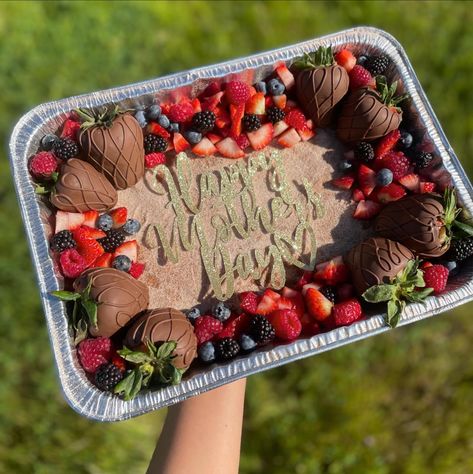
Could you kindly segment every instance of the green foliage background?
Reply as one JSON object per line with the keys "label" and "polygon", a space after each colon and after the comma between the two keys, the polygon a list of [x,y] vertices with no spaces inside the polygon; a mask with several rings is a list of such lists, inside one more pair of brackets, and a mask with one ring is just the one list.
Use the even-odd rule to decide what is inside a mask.
{"label": "green foliage background", "polygon": [[[473,75],[473,5],[469,2],[342,2],[338,1],[230,2],[4,2],[0,3],[0,138],[1,142],[0,215],[0,309],[2,328],[0,335],[0,473],[135,473],[144,472],[165,415],[165,410],[117,424],[98,424],[79,417],[64,403],[55,374],[46,330],[6,158],[6,148],[12,127],[22,114],[38,103],[117,85],[125,84],[288,44],[360,24],[375,25],[392,33],[404,46],[452,144],[468,172],[472,173],[473,124],[471,79]],[[473,421],[470,415],[473,402],[473,369],[470,352],[473,329],[470,321],[472,304],[445,315],[248,379],[241,473],[295,473],[432,474],[473,472]]]}

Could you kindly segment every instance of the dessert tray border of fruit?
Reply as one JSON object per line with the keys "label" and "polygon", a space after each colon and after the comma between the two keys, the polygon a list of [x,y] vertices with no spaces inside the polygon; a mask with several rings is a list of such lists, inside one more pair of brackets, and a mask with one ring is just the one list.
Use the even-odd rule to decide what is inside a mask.
{"label": "dessert tray border of fruit", "polygon": [[[473,215],[473,188],[447,140],[401,45],[388,33],[373,27],[358,27],[290,46],[215,65],[199,68],[140,83],[65,99],[40,105],[21,117],[12,134],[10,144],[10,158],[13,177],[40,290],[50,338],[64,395],[71,407],[83,416],[102,421],[115,421],[122,420],[170,405],[237,379],[375,335],[388,330],[380,313],[362,321],[305,339],[299,339],[291,343],[257,351],[247,356],[213,367],[201,373],[192,373],[177,385],[140,394],[133,400],[125,401],[92,386],[79,366],[69,337],[66,311],[63,303],[49,295],[48,291],[61,288],[62,281],[55,268],[49,252],[45,224],[48,218],[31,185],[27,164],[28,158],[37,147],[41,136],[55,129],[68,111],[77,107],[93,107],[112,102],[126,104],[135,101],[147,102],[153,96],[170,91],[189,90],[196,81],[231,75],[237,77],[249,68],[260,72],[278,61],[287,61],[322,46],[335,46],[347,45],[365,48],[389,55],[406,92],[410,94],[413,108],[421,125],[436,148],[436,152],[442,159],[445,170],[449,172],[458,197],[465,209]],[[444,312],[473,299],[473,267],[465,265],[461,274],[452,279],[444,293],[427,299],[425,304],[409,304],[399,324],[404,325]]]}

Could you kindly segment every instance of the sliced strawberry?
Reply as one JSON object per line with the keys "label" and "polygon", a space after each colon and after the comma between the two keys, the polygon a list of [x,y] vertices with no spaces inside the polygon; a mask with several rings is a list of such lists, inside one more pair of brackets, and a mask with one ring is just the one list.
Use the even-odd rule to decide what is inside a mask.
{"label": "sliced strawberry", "polygon": [[[216,121],[215,123],[217,128],[220,129],[229,128],[231,125],[231,119],[229,113],[222,107],[216,107],[214,111],[216,116]],[[222,130],[220,130],[220,133],[222,133]]]}
{"label": "sliced strawberry", "polygon": [[398,181],[399,183],[409,190],[415,193],[418,193],[419,189],[420,181],[420,179],[418,175],[414,173],[412,173],[401,177]]}
{"label": "sliced strawberry", "polygon": [[246,134],[241,134],[240,136],[235,139],[235,140],[240,148],[243,150],[248,149],[246,148],[250,147],[250,143]]}
{"label": "sliced strawberry", "polygon": [[347,49],[342,49],[342,50],[335,54],[335,59],[337,63],[341,66],[348,72],[350,72],[356,64],[357,60],[353,53]]}
{"label": "sliced strawberry", "polygon": [[231,137],[228,137],[215,144],[216,147],[222,156],[229,158],[240,158],[245,156],[245,154],[241,148],[239,147],[237,142]]}
{"label": "sliced strawberry", "polygon": [[313,130],[308,128],[305,128],[301,130],[297,130],[298,133],[302,140],[303,141],[307,141],[314,137],[316,134],[317,133]]}
{"label": "sliced strawberry", "polygon": [[245,103],[245,113],[248,114],[262,115],[265,114],[265,97],[263,93],[256,93]]}
{"label": "sliced strawberry", "polygon": [[143,273],[145,268],[145,264],[136,262],[132,262],[131,268],[130,269],[128,273],[133,277],[136,279],[138,279]]}
{"label": "sliced strawberry", "polygon": [[251,314],[257,314],[257,308],[260,301],[260,296],[255,293],[250,291],[251,292],[244,292],[239,295],[240,303],[240,308],[245,312]]}
{"label": "sliced strawberry", "polygon": [[358,170],[358,180],[359,186],[365,197],[369,196],[376,186],[376,173],[372,169],[365,165],[361,164]]}
{"label": "sliced strawberry", "polygon": [[300,295],[300,292],[294,289],[288,288],[290,287],[285,286],[282,290],[281,293],[282,297],[289,298],[294,298],[299,295]]}
{"label": "sliced strawberry", "polygon": [[219,91],[213,95],[206,98],[202,101],[201,106],[202,110],[207,111],[205,110],[215,111],[218,105],[221,103],[224,93],[223,91]]}
{"label": "sliced strawberry", "polygon": [[312,271],[304,271],[301,276],[297,281],[295,284],[296,288],[298,289],[302,289],[305,285],[310,283],[312,280]]}
{"label": "sliced strawberry", "polygon": [[351,176],[347,175],[339,178],[333,179],[330,182],[332,185],[340,189],[347,190],[351,189],[355,180],[353,176]]}
{"label": "sliced strawberry", "polygon": [[285,110],[287,105],[287,96],[284,94],[276,96],[274,96],[272,97],[272,101],[274,105],[283,110]]}
{"label": "sliced strawberry", "polygon": [[98,212],[94,210],[90,210],[83,213],[84,217],[84,220],[83,225],[85,225],[89,227],[95,227],[98,216]]}
{"label": "sliced strawberry", "polygon": [[257,93],[256,89],[254,88],[256,87],[251,86],[249,87],[250,93],[250,97],[251,97]]}
{"label": "sliced strawberry", "polygon": [[244,115],[245,109],[245,104],[233,105],[232,103],[230,106],[231,130],[231,136],[234,138],[238,137],[242,131],[242,120]]}
{"label": "sliced strawberry", "polygon": [[396,129],[387,134],[386,136],[381,139],[375,149],[375,157],[380,158],[393,149],[399,140],[401,135],[399,129]]}
{"label": "sliced strawberry", "polygon": [[305,127],[310,130],[313,130],[314,128],[312,119],[308,119],[306,122],[306,123]]}
{"label": "sliced strawberry", "polygon": [[265,315],[269,314],[277,309],[277,300],[273,298],[271,294],[268,293],[268,290],[266,290],[262,298],[257,307],[257,314]]}
{"label": "sliced strawberry", "polygon": [[84,223],[85,219],[85,214],[79,213],[71,213],[63,211],[57,211],[55,218],[55,233],[64,230],[68,230],[73,231]]}
{"label": "sliced strawberry", "polygon": [[305,311],[304,299],[301,293],[295,290],[291,289],[285,286],[282,291],[282,297],[289,299],[292,303],[292,309],[295,311],[299,318],[303,318],[302,317]]}
{"label": "sliced strawberry", "polygon": [[419,188],[419,192],[422,194],[423,193],[430,193],[435,191],[436,187],[435,183],[431,182],[420,182]]}
{"label": "sliced strawberry", "polygon": [[119,255],[124,255],[130,258],[131,261],[134,262],[137,260],[138,246],[137,242],[136,240],[133,240],[125,242],[118,247],[113,255],[114,258],[118,256]]}
{"label": "sliced strawberry", "polygon": [[75,238],[77,245],[77,252],[85,259],[87,267],[89,267],[104,253],[104,249],[98,241],[93,239],[89,239],[77,240],[75,236]]}
{"label": "sliced strawberry", "polygon": [[220,92],[221,88],[218,82],[214,81],[210,82],[212,83],[209,83],[202,93],[199,96],[200,99],[209,97],[214,95]]}
{"label": "sliced strawberry", "polygon": [[95,268],[96,267],[106,267],[108,268],[112,266],[113,255],[110,253],[104,253],[98,257],[95,261],[92,266]]}
{"label": "sliced strawberry", "polygon": [[379,213],[381,209],[381,205],[373,201],[367,200],[361,200],[358,204],[354,212],[353,217],[360,220],[369,220],[375,216]]}
{"label": "sliced strawberry", "polygon": [[404,188],[400,185],[396,183],[390,183],[389,185],[381,187],[375,189],[371,196],[371,198],[377,202],[384,204],[394,201],[398,200],[405,196],[406,192]]}
{"label": "sliced strawberry", "polygon": [[209,132],[206,136],[214,145],[223,139],[223,137],[217,134]]}
{"label": "sliced strawberry", "polygon": [[289,128],[289,126],[285,121],[281,120],[273,124],[273,135],[274,137],[278,136],[283,133],[283,132]]}
{"label": "sliced strawberry", "polygon": [[278,310],[289,309],[293,309],[293,305],[294,307],[292,300],[283,296],[279,296],[281,297],[277,300],[277,308]]}
{"label": "sliced strawberry", "polygon": [[297,143],[301,141],[301,138],[297,132],[294,128],[289,128],[289,129],[279,136],[278,140],[277,140],[280,145],[286,147],[291,147]]}
{"label": "sliced strawberry", "polygon": [[292,89],[292,88],[295,84],[295,80],[294,76],[285,64],[278,65],[275,70],[275,71],[277,75],[288,91]]}
{"label": "sliced strawberry", "polygon": [[262,125],[259,129],[253,132],[248,132],[247,135],[249,141],[251,145],[254,150],[260,150],[264,148],[269,144],[272,139],[273,135],[273,126],[271,123],[267,123]]}
{"label": "sliced strawberry", "polygon": [[208,156],[213,155],[217,152],[217,148],[215,146],[208,138],[204,137],[203,137],[201,141],[196,145],[192,148],[193,153],[200,156]]}
{"label": "sliced strawberry", "polygon": [[343,258],[340,256],[334,258],[327,262],[322,263],[317,265],[315,270],[314,276],[314,280],[321,281],[330,286],[335,286],[339,284],[344,283],[348,280],[349,276],[349,271],[347,266],[343,262]]}
{"label": "sliced strawberry", "polygon": [[357,189],[354,189],[352,193],[352,197],[355,202],[358,202],[365,199],[365,197],[363,193],[360,189],[356,188]]}
{"label": "sliced strawberry", "polygon": [[[319,283],[315,282],[310,282],[312,283],[308,283],[303,286],[301,291],[303,296],[305,297],[309,289],[313,289],[318,290],[323,286]],[[312,279],[313,273],[313,272],[312,272],[311,277]]]}
{"label": "sliced strawberry", "polygon": [[112,218],[113,222],[113,228],[117,228],[122,227],[125,223],[127,219],[127,209],[124,207],[119,207],[109,212],[109,214]]}
{"label": "sliced strawberry", "polygon": [[83,225],[73,231],[73,235],[75,240],[77,241],[89,239],[97,239],[105,237],[106,233],[99,229]]}
{"label": "sliced strawberry", "polygon": [[[298,109],[299,108],[298,103],[293,100],[288,99],[286,102],[286,105],[284,109],[286,113],[287,113],[294,109]],[[274,98],[273,99],[274,101]]]}
{"label": "sliced strawberry", "polygon": [[162,114],[167,116],[169,114],[172,104],[168,103],[161,103],[160,106],[161,106],[161,110]]}
{"label": "sliced strawberry", "polygon": [[332,311],[333,303],[325,297],[322,293],[317,290],[313,288],[309,288],[305,296],[305,304],[308,312],[310,316],[318,321],[323,321],[330,316]]}
{"label": "sliced strawberry", "polygon": [[201,103],[199,99],[198,98],[194,98],[191,102],[191,104],[193,108],[194,114],[202,111]]}
{"label": "sliced strawberry", "polygon": [[154,121],[150,121],[147,127],[148,134],[149,133],[159,136],[163,138],[170,138],[170,133],[160,125]]}
{"label": "sliced strawberry", "polygon": [[61,138],[68,138],[77,141],[79,131],[80,131],[81,124],[77,121],[70,119],[68,119],[64,122],[61,133]]}
{"label": "sliced strawberry", "polygon": [[173,134],[173,142],[174,148],[176,153],[179,153],[185,150],[190,147],[190,143],[186,140],[182,134],[176,132],[176,133]]}

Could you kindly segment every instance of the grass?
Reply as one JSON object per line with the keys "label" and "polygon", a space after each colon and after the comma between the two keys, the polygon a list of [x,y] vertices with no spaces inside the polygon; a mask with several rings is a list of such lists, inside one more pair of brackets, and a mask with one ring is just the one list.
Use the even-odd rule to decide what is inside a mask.
{"label": "grass", "polygon": [[[362,23],[377,26],[393,34],[404,46],[454,149],[469,173],[473,173],[473,164],[468,154],[473,148],[473,93],[470,84],[473,73],[472,2],[310,2],[306,1],[278,2],[75,2],[3,2],[0,6],[0,111],[1,168],[0,181],[0,312],[3,329],[0,335],[0,472],[33,473],[135,473],[144,472],[165,414],[164,410],[119,424],[98,424],[77,416],[64,402],[59,387],[6,158],[6,147],[13,124],[24,112],[39,103],[89,91],[124,84],[289,44]],[[470,322],[471,304],[449,314],[249,378],[241,473],[359,473],[368,474],[407,473],[451,474],[473,472],[473,423],[468,415],[473,403],[473,367],[468,363],[473,330]]]}

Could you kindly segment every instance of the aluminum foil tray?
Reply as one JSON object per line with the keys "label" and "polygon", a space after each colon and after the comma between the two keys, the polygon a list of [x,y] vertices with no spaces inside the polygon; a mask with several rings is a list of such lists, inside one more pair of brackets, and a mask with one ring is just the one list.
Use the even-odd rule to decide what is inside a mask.
{"label": "aluminum foil tray", "polygon": [[[160,100],[202,90],[207,82],[230,75],[258,80],[269,73],[273,64],[278,61],[289,61],[322,45],[348,46],[355,52],[381,52],[388,55],[392,61],[388,75],[390,79],[400,79],[411,98],[409,115],[417,128],[429,139],[442,162],[436,168],[439,179],[451,180],[465,209],[473,215],[473,188],[446,138],[403,48],[392,36],[376,28],[358,27],[294,45],[255,55],[127,86],[92,93],[39,105],[21,118],[14,129],[10,143],[10,159],[15,186],[36,273],[53,352],[65,398],[74,410],[87,417],[103,421],[123,420],[182,401],[187,398],[243,377],[388,331],[380,313],[366,320],[306,339],[300,339],[292,343],[264,349],[233,361],[189,373],[179,385],[139,394],[134,400],[126,402],[113,395],[99,391],[87,379],[78,363],[75,350],[68,336],[67,317],[64,304],[48,295],[48,291],[60,289],[63,282],[48,252],[48,239],[50,232],[47,209],[36,196],[27,169],[28,158],[36,151],[41,137],[46,133],[55,131],[65,118],[67,112],[76,107],[93,107],[112,102],[126,106],[147,105],[156,97]],[[425,305],[413,304],[408,306],[399,325],[404,325],[439,314],[473,299],[473,264],[464,266],[461,274],[455,277],[441,296],[428,298]]]}

